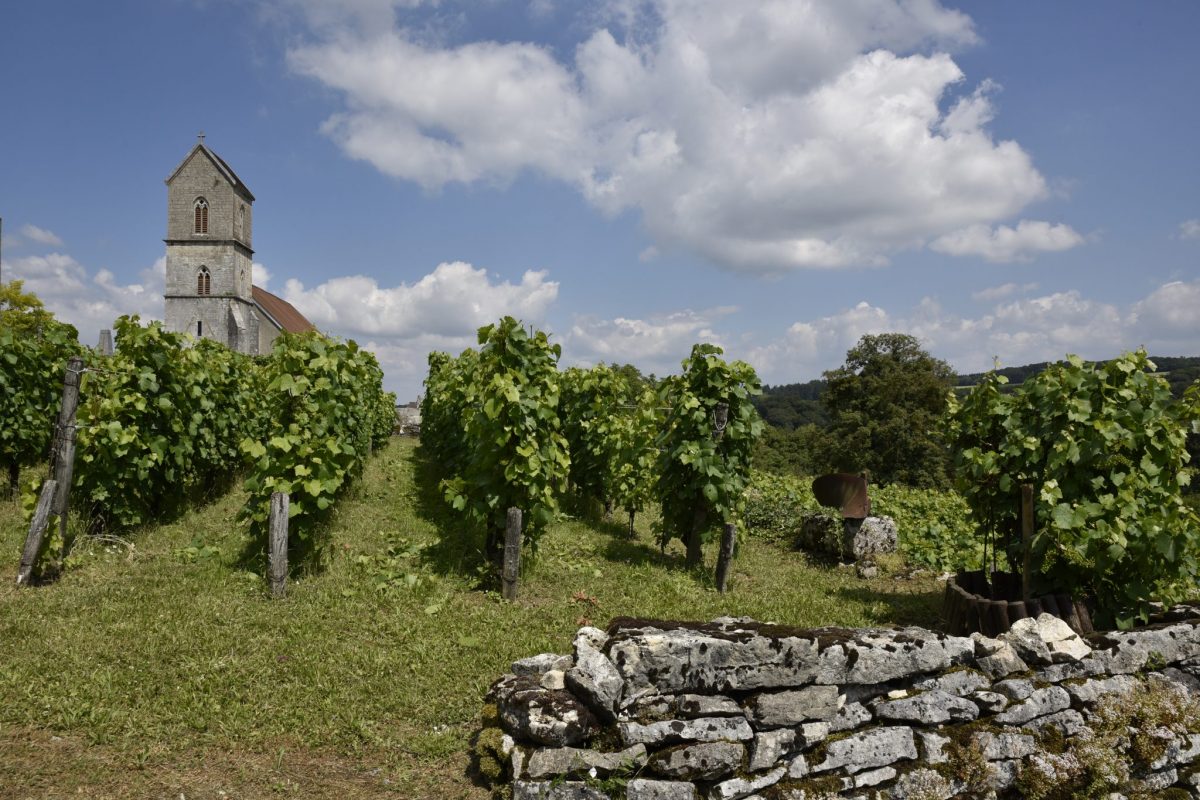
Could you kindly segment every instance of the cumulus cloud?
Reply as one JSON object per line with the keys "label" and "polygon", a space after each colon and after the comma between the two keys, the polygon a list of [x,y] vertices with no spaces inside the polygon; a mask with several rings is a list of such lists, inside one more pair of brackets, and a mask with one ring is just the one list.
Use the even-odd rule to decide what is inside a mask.
{"label": "cumulus cloud", "polygon": [[64,243],[57,235],[50,231],[31,224],[25,224],[20,229],[20,234],[29,240],[37,243],[53,247],[62,247]]}
{"label": "cumulus cloud", "polygon": [[549,305],[557,298],[558,282],[548,281],[546,271],[526,271],[520,283],[491,283],[485,270],[463,262],[451,262],[438,265],[433,272],[410,285],[382,288],[374,278],[360,275],[334,278],[308,290],[295,279],[286,281],[283,296],[319,327],[359,335],[382,335],[408,338],[423,334],[451,337],[473,336],[477,329],[505,315],[511,315],[532,323],[541,322]]}
{"label": "cumulus cloud", "polygon": [[[615,0],[582,21],[593,26],[568,60],[539,45],[525,42],[471,42],[448,46],[392,22],[372,29],[321,30],[288,54],[293,69],[339,91],[345,106],[322,126],[349,156],[367,161],[387,174],[435,189],[448,183],[506,182],[528,169],[573,185],[597,208],[611,215],[637,209],[656,244],[681,246],[731,268],[759,271],[885,263],[890,254],[959,231],[994,225],[1046,194],[1046,182],[1017,142],[995,140],[986,128],[995,112],[991,97],[997,87],[985,80],[972,89],[950,53],[976,40],[970,19],[931,0],[801,3],[658,0]],[[1016,229],[1019,246],[995,244],[991,248],[1020,258],[1078,235],[1067,227]]]}
{"label": "cumulus cloud", "polygon": [[700,311],[686,310],[639,319],[624,318],[602,319],[592,316],[577,316],[564,338],[564,358],[568,364],[587,366],[600,362],[613,363],[633,363],[643,371],[660,375],[678,372],[681,362],[690,354],[693,343],[723,344],[724,337],[713,327],[719,319],[737,312],[735,307],[722,307]]}
{"label": "cumulus cloud", "polygon": [[270,270],[264,265],[258,262],[252,262],[252,283],[257,286],[264,289],[268,289],[271,276]]}
{"label": "cumulus cloud", "polygon": [[1036,253],[1063,251],[1082,244],[1084,237],[1066,224],[1053,224],[1043,221],[1021,220],[1015,228],[1003,225],[994,228],[985,224],[977,224],[939,237],[930,244],[931,249],[954,256],[979,256],[989,261],[998,263],[1031,260]]}
{"label": "cumulus cloud", "polygon": [[1181,223],[1179,227],[1179,237],[1182,239],[1200,239],[1200,219],[1189,219]]}
{"label": "cumulus cloud", "polygon": [[384,368],[389,387],[402,393],[402,399],[414,398],[426,374],[427,354],[435,350],[457,353],[476,344],[476,330],[508,314],[534,325],[544,326],[546,313],[557,297],[559,283],[549,280],[546,271],[526,271],[519,283],[490,280],[486,270],[463,262],[446,262],[415,282],[391,287],[380,286],[375,278],[359,275],[334,278],[308,289],[298,280],[287,280],[281,295],[326,333],[355,338],[377,354]]}
{"label": "cumulus cloud", "polygon": [[793,324],[782,338],[750,350],[746,356],[766,382],[778,383],[810,379],[844,362],[845,353],[862,335],[891,331],[914,334],[928,351],[964,372],[985,371],[997,356],[1002,364],[1013,365],[1059,359],[1069,352],[1093,359],[1103,359],[1143,345],[1153,353],[1168,355],[1193,354],[1200,346],[1200,281],[1176,282],[1161,286],[1146,297],[1124,307],[1087,298],[1076,290],[999,302],[980,316],[963,316],[926,297],[914,310],[891,311],[863,303],[829,316]]}
{"label": "cumulus cloud", "polygon": [[44,256],[36,255],[3,261],[4,278],[24,280],[24,290],[35,293],[56,317],[75,326],[85,344],[97,342],[100,329],[111,329],[116,317],[128,314],[138,314],[144,319],[162,319],[165,266],[165,257],[161,257],[153,265],[139,272],[139,282],[121,285],[110,270],[102,269],[92,273],[68,254],[53,253]]}

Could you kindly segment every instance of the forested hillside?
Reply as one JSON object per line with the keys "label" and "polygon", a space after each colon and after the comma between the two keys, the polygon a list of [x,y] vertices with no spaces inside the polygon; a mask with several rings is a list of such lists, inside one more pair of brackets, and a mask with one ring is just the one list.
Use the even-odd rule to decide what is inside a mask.
{"label": "forested hillside", "polygon": [[[801,383],[764,386],[762,395],[755,399],[755,406],[765,421],[773,426],[790,430],[809,424],[825,427],[829,421],[828,415],[820,400],[827,381],[819,379]],[[1176,397],[1182,396],[1183,391],[1200,377],[1200,356],[1187,357],[1150,357],[1164,376]],[[1048,366],[1048,361],[1003,368],[996,371],[1008,379],[1010,389],[1041,372]],[[971,373],[957,375],[956,385],[962,387],[976,386],[987,373]]]}

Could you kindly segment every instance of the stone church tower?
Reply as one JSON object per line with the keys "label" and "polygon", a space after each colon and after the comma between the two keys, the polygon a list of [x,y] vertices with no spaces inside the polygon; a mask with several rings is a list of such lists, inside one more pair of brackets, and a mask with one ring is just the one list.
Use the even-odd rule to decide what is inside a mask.
{"label": "stone church tower", "polygon": [[201,133],[197,143],[167,179],[168,215],[166,251],[165,327],[170,330],[219,341],[235,350],[249,354],[268,353],[280,330],[300,332],[314,328],[291,304],[252,284],[252,208],[255,197],[227,163],[206,146]]}
{"label": "stone church tower", "polygon": [[258,353],[258,317],[255,312],[252,288],[252,205],[255,197],[225,162],[204,144],[203,136],[166,181],[168,192],[165,313],[167,330],[187,332],[199,337],[215,339],[242,353]]}

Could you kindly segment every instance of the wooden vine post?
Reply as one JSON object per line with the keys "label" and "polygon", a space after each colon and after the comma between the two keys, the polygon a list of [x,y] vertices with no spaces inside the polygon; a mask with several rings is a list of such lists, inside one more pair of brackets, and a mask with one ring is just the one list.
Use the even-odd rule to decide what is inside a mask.
{"label": "wooden vine post", "polygon": [[[695,510],[692,527],[687,542],[686,562],[690,565],[699,565],[703,559],[702,546],[702,532],[707,520],[707,514],[702,502],[698,503]],[[719,444],[723,438],[728,419],[729,405],[723,402],[714,406],[712,439]]]}
{"label": "wooden vine post", "polygon": [[269,552],[268,573],[272,596],[281,599],[285,594],[288,569],[288,521],[290,498],[287,492],[273,492],[270,498],[269,525]]}
{"label": "wooden vine post", "polygon": [[727,523],[724,527],[716,570],[716,584],[719,593],[725,593],[727,585],[728,572],[731,565],[736,538],[736,526],[732,523]]}
{"label": "wooden vine post", "polygon": [[68,360],[64,378],[64,389],[51,460],[54,478],[57,488],[52,510],[58,517],[60,533],[65,554],[74,543],[67,538],[68,511],[73,473],[76,433],[76,414],[79,401],[80,379],[84,371],[82,357],[74,356]]}
{"label": "wooden vine post", "polygon": [[53,480],[47,480],[43,486],[30,527],[22,555],[16,580],[18,586],[29,584],[49,519],[52,504],[56,491],[57,483]]}
{"label": "wooden vine post", "polygon": [[502,597],[506,600],[514,601],[517,599],[520,568],[520,561],[522,538],[522,510],[510,507],[507,511],[502,571]]}
{"label": "wooden vine post", "polygon": [[1027,604],[1031,598],[1031,552],[1034,522],[1033,497],[1033,485],[1024,483],[1021,487],[1021,506],[1020,511],[1023,559],[1022,568],[1022,600]]}

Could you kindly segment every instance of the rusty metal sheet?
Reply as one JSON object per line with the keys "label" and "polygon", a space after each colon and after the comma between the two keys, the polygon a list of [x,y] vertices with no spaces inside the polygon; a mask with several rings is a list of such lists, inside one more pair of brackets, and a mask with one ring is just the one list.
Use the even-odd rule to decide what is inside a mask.
{"label": "rusty metal sheet", "polygon": [[840,509],[843,518],[852,519],[862,519],[870,515],[870,504],[867,480],[861,475],[841,473],[825,475],[817,478],[812,483],[813,492],[820,505]]}

